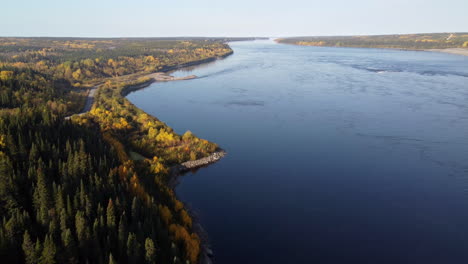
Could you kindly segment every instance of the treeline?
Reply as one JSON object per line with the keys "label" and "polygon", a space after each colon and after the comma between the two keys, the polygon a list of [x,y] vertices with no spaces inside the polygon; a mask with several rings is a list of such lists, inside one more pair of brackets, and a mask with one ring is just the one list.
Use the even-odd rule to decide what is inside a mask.
{"label": "treeline", "polygon": [[[138,109],[122,96],[128,86],[148,81],[144,79],[134,80],[139,76],[155,70],[226,55],[232,52],[228,46],[218,41],[199,40],[195,41],[183,40],[126,40],[52,39],[4,39],[0,41],[0,191],[0,259],[6,263],[197,263],[200,257],[201,242],[192,225],[192,219],[169,185],[171,180],[170,169],[172,165],[206,156],[217,149],[217,145],[199,138],[188,132],[181,136],[162,122]],[[94,85],[100,83],[93,109],[89,114],[64,118],[82,107],[86,94],[77,87]],[[137,73],[127,76],[127,72]]]}
{"label": "treeline", "polygon": [[351,36],[309,37],[297,37],[276,39],[279,43],[292,44],[308,46],[348,47],[388,48],[405,49],[433,49],[456,48],[468,48],[468,33],[433,33],[431,34],[414,34],[392,35]]}

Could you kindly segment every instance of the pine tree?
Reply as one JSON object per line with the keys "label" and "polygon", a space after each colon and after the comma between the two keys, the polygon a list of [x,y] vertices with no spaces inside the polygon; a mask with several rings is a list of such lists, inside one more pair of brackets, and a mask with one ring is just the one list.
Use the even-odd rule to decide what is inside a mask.
{"label": "pine tree", "polygon": [[78,240],[80,247],[84,247],[85,243],[86,244],[88,237],[88,226],[86,220],[82,211],[78,211],[76,214],[75,219],[75,224],[76,232]]}
{"label": "pine tree", "polygon": [[66,212],[64,208],[62,208],[62,211],[61,209],[59,217],[60,223],[60,228],[62,232],[65,232],[67,229],[68,224],[67,223],[68,221]]}
{"label": "pine tree", "polygon": [[39,260],[42,253],[42,246],[40,241],[38,237],[35,244],[34,252],[36,261],[37,260]]}
{"label": "pine tree", "polygon": [[17,193],[17,187],[15,184],[13,175],[13,169],[11,161],[3,152],[0,152],[0,199],[5,205],[5,209],[11,210],[18,207],[18,204],[16,199]]}
{"label": "pine tree", "polygon": [[47,235],[46,235],[45,239],[42,253],[41,257],[39,261],[39,264],[55,264],[56,262],[56,247],[51,236]]}
{"label": "pine tree", "polygon": [[109,199],[108,205],[107,208],[107,213],[106,211],[107,217],[107,225],[109,229],[114,229],[116,225],[116,219],[115,215],[114,206],[112,199]]}
{"label": "pine tree", "polygon": [[76,252],[77,254],[76,244],[73,238],[72,233],[70,229],[66,229],[62,234],[62,238],[64,251],[62,256],[65,261],[63,262],[71,263],[75,263],[76,261]]}
{"label": "pine tree", "polygon": [[35,252],[35,246],[33,242],[32,242],[29,234],[26,230],[23,237],[23,240],[22,247],[25,258],[25,262],[26,264],[30,264],[37,263],[37,260]]}
{"label": "pine tree", "polygon": [[127,251],[128,261],[131,263],[136,263],[138,262],[139,254],[139,245],[135,234],[133,233],[129,233],[127,243]]}
{"label": "pine tree", "polygon": [[39,156],[38,151],[36,145],[37,144],[32,143],[29,153],[29,161],[32,163],[36,162]]}
{"label": "pine tree", "polygon": [[49,198],[49,192],[47,184],[47,180],[45,175],[43,171],[44,170],[40,168],[38,169],[37,170],[37,183],[36,192],[38,201],[38,209],[39,217],[38,221],[44,225],[48,224],[48,220]]}
{"label": "pine tree", "polygon": [[63,198],[63,193],[61,185],[60,187],[59,185],[58,190],[55,199],[55,208],[57,212],[61,212],[63,208],[64,210],[65,208],[65,202]]}

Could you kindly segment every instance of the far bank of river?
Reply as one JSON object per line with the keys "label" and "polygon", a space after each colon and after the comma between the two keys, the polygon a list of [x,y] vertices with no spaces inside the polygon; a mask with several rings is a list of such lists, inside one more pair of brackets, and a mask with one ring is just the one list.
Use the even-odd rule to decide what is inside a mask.
{"label": "far bank of river", "polygon": [[459,55],[468,56],[468,48],[450,48],[446,49],[428,49],[425,51],[440,52],[454,54]]}

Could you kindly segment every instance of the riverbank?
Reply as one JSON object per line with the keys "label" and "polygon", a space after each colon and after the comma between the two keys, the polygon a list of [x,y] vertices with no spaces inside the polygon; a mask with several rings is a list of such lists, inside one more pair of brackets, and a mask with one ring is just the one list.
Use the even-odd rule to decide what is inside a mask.
{"label": "riverbank", "polygon": [[[192,161],[188,161],[178,165],[173,166],[170,170],[170,177],[169,181],[168,186],[173,189],[179,184],[179,177],[190,171],[205,167],[217,162],[224,157],[227,153],[223,150],[219,150],[206,157],[196,160]],[[202,264],[212,264],[214,256],[213,250],[209,242],[209,235],[203,227],[198,219],[198,217],[194,211],[190,208],[185,207],[192,219],[194,232],[198,235],[201,241],[201,253],[199,263]]]}
{"label": "riverbank", "polygon": [[[221,59],[225,58],[233,54],[233,50],[221,56],[212,57],[200,60],[190,62],[179,65],[173,66],[163,67],[160,71],[152,73],[140,75],[134,75],[132,79],[135,83],[131,83],[131,82],[122,89],[121,95],[125,97],[130,93],[147,87],[155,82],[164,82],[171,81],[188,80],[198,78],[196,75],[192,75],[181,77],[175,77],[170,75],[169,72],[178,70],[189,67],[196,66],[215,61]],[[138,83],[138,79],[144,80]]]}
{"label": "riverbank", "polygon": [[[184,64],[180,66],[168,67],[161,71],[144,75],[134,76],[133,81],[134,83],[130,83],[121,89],[120,95],[124,97],[130,93],[147,87],[156,82],[162,82],[186,80],[194,79],[198,76],[192,75],[181,77],[175,77],[170,75],[169,72],[181,69],[183,68],[195,66],[225,58],[233,53],[232,51],[222,56],[205,59]],[[179,177],[188,172],[197,169],[208,166],[222,159],[227,153],[223,149],[219,149],[206,157],[195,160],[190,160],[174,166],[169,169],[169,174],[168,187],[174,190],[179,183]],[[209,242],[209,236],[202,226],[193,210],[185,206],[189,215],[192,219],[193,225],[193,232],[197,234],[200,239],[200,255],[198,264],[209,264],[213,263],[213,251]]]}
{"label": "riverbank", "polygon": [[404,48],[391,47],[371,46],[367,47],[357,46],[330,46],[314,45],[310,45],[294,43],[288,43],[275,40],[278,44],[282,44],[299,46],[320,47],[324,47],[345,48],[351,48],[372,49],[388,49],[392,50],[411,51],[412,51],[435,52],[453,54],[455,55],[468,56],[468,48],[457,48],[435,49],[426,49]]}
{"label": "riverbank", "polygon": [[446,49],[428,49],[423,51],[437,52],[453,54],[457,55],[468,56],[468,48],[450,48]]}

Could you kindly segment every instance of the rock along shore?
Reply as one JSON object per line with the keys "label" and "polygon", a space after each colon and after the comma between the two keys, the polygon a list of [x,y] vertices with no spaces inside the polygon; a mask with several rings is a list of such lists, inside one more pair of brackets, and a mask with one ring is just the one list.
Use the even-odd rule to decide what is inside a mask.
{"label": "rock along shore", "polygon": [[215,152],[210,155],[206,157],[191,161],[187,161],[175,166],[171,168],[173,174],[181,174],[189,171],[193,169],[199,168],[216,162],[226,155],[226,153],[223,149],[219,151]]}
{"label": "rock along shore", "polygon": [[[197,169],[214,163],[218,161],[222,158],[227,154],[223,149],[217,151],[206,157],[199,159],[185,162],[181,164],[176,165],[170,168],[170,172],[169,187],[174,189],[179,182],[178,177],[189,171]],[[195,212],[189,207],[185,206],[191,216],[193,220],[193,224],[194,232],[198,235],[201,240],[201,245],[199,264],[212,264],[214,256],[213,251],[209,242],[208,235],[201,224],[199,223],[198,218]]]}

